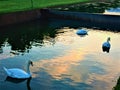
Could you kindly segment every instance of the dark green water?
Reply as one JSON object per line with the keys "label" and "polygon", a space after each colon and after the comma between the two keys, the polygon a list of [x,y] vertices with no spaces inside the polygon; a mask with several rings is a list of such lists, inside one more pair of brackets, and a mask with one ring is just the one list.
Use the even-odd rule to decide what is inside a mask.
{"label": "dark green water", "polygon": [[[45,22],[44,23],[42,19],[41,21],[37,21],[33,22],[25,23],[19,25],[15,25],[0,29],[0,47],[1,45],[0,52],[0,90],[111,90],[115,86],[120,75],[120,67],[119,69],[120,61],[120,33],[116,32],[86,28],[88,31],[88,35],[84,37],[78,36],[76,33],[77,29],[82,27],[81,26],[76,24],[77,23],[73,21],[71,24],[70,21],[54,20],[49,20]],[[26,70],[26,64],[28,60],[32,60],[35,66],[31,67],[30,67],[32,75],[32,79],[23,81],[15,80],[6,80],[7,76],[4,70],[3,71],[3,67],[9,68],[13,68],[17,67]],[[111,48],[109,53],[104,53],[102,50],[102,43],[106,41],[107,37],[111,37]]]}

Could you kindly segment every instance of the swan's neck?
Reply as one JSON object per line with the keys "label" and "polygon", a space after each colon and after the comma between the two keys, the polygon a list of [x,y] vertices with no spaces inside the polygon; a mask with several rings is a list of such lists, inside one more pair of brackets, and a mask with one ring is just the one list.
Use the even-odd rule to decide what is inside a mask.
{"label": "swan's neck", "polygon": [[30,74],[30,68],[29,70],[30,64],[29,62],[27,65],[27,73]]}
{"label": "swan's neck", "polygon": [[107,42],[110,42],[110,38],[109,39],[108,37]]}
{"label": "swan's neck", "polygon": [[110,41],[111,40],[107,40],[108,44]]}

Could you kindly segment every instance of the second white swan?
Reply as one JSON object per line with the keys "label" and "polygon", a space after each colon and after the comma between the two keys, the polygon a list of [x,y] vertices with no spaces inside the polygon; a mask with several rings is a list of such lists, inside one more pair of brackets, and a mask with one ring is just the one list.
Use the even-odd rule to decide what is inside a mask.
{"label": "second white swan", "polygon": [[108,36],[107,41],[102,44],[102,49],[104,53],[106,51],[108,54],[111,46],[110,41],[110,36],[109,38]]}
{"label": "second white swan", "polygon": [[4,67],[3,67],[9,77],[20,79],[24,79],[32,77],[31,76],[30,69],[29,68],[31,64],[33,67],[33,62],[32,61],[28,61],[27,68],[27,72],[26,72],[23,70],[18,68],[14,68],[8,69]]}

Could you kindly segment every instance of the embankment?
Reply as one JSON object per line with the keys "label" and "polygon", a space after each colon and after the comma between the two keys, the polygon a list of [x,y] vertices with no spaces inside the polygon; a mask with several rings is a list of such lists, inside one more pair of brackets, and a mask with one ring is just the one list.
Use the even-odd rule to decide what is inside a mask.
{"label": "embankment", "polygon": [[[120,16],[116,15],[111,15],[95,14],[86,13],[78,12],[74,12],[62,11],[58,11],[46,9],[37,9],[39,10],[26,11],[22,12],[18,12],[5,14],[1,14],[0,17],[0,26],[3,26],[12,24],[19,23],[27,21],[34,20],[41,18],[50,19],[52,18],[57,19],[72,20],[74,20],[85,23],[86,22],[87,24],[91,24],[88,26],[92,25],[90,26],[104,29],[108,30],[106,29],[109,29],[119,31],[120,31]],[[82,26],[86,26],[88,25],[84,25]]]}
{"label": "embankment", "polygon": [[91,24],[89,25],[84,25],[86,26],[90,26],[99,28],[109,30],[109,29],[112,30],[120,31],[120,16],[118,15],[112,15],[98,14],[87,13],[77,12],[63,11],[48,10],[45,11],[45,10],[41,13],[45,16],[43,17],[52,18],[61,19],[70,20],[74,20],[85,23],[86,22],[87,24]]}
{"label": "embankment", "polygon": [[39,19],[41,15],[40,10],[32,10],[30,11],[25,11],[17,12],[2,14],[0,14],[0,26],[4,26],[12,24],[20,23],[33,20]]}

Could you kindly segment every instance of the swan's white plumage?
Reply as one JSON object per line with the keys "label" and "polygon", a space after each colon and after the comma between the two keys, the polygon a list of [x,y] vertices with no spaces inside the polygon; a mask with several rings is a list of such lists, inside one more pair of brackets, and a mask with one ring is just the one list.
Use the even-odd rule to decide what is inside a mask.
{"label": "swan's white plumage", "polygon": [[[8,69],[4,67],[3,67],[9,77],[21,79],[30,78],[31,77],[31,73],[29,72],[25,72],[24,70],[17,68]],[[29,61],[28,66],[29,69],[29,65],[31,64]]]}
{"label": "swan's white plumage", "polygon": [[105,41],[102,45],[102,47],[105,47],[110,48],[111,46],[109,42],[110,41],[110,37],[108,37],[106,43]]}
{"label": "swan's white plumage", "polygon": [[6,69],[4,66],[4,69],[9,77],[16,78],[29,78],[31,75],[22,70],[17,68],[11,69]]}
{"label": "swan's white plumage", "polygon": [[111,47],[111,45],[109,41],[110,41],[110,37],[108,37],[106,43],[105,41],[102,45],[103,52],[109,52],[109,51]]}
{"label": "swan's white plumage", "polygon": [[109,42],[104,42],[102,46],[105,47],[106,47],[110,48],[111,46]]}
{"label": "swan's white plumage", "polygon": [[79,29],[76,33],[76,34],[81,35],[86,35],[87,33],[88,32],[84,29]]}

